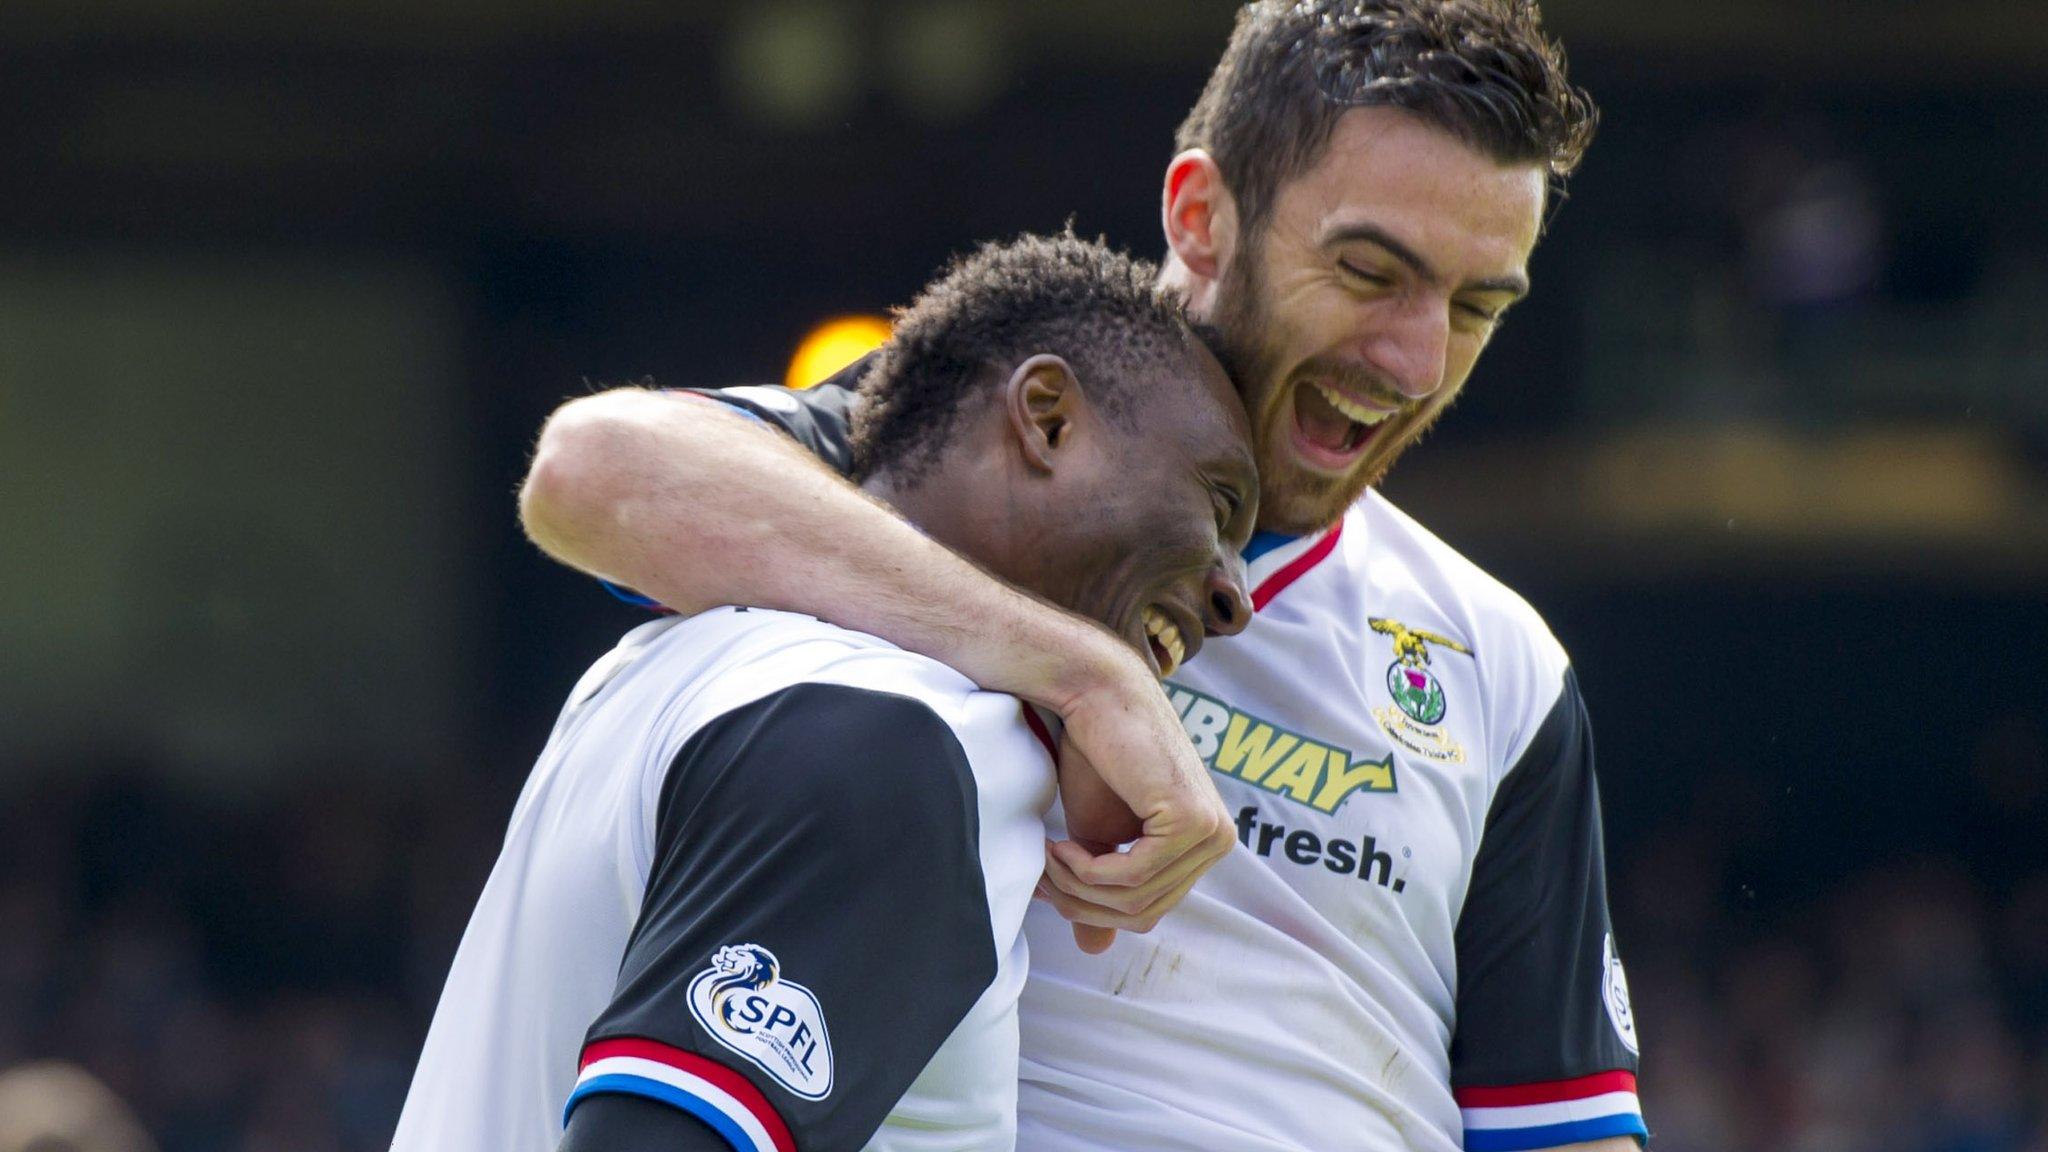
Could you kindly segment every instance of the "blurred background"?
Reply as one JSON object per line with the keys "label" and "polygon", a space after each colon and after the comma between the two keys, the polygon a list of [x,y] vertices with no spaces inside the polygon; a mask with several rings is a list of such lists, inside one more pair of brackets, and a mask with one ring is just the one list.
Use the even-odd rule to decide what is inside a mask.
{"label": "blurred background", "polygon": [[[378,1152],[386,1146],[434,1000],[520,783],[578,672],[642,616],[523,543],[512,498],[534,433],[555,404],[598,385],[776,382],[816,324],[905,302],[946,256],[974,241],[1065,222],[1156,257],[1158,184],[1176,126],[1222,47],[1234,8],[1220,0],[758,0],[754,3],[10,0],[0,6],[0,931],[0,1062],[71,1060],[124,1096],[163,1152]],[[1532,268],[1538,290],[1503,329],[1453,416],[1389,481],[1389,495],[1538,604],[1575,657],[1600,735],[1614,909],[1645,1035],[1644,1104],[1661,1150],[2048,1152],[2048,144],[2048,6],[2033,0],[1736,0],[1694,5],[1548,0],[1548,19],[1606,112],[1603,130]]]}

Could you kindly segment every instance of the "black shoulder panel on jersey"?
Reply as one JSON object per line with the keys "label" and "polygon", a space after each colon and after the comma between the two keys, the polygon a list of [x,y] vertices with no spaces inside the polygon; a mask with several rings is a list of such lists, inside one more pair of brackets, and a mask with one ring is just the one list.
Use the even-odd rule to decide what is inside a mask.
{"label": "black shoulder panel on jersey", "polygon": [[1609,1008],[1611,930],[1605,883],[1603,838],[1590,728],[1573,674],[1567,669],[1561,694],[1522,758],[1508,772],[1491,804],[1455,936],[1457,967],[1456,1019],[1451,1054],[1454,1087],[1505,1086],[1571,1079],[1613,1069],[1636,1070],[1637,1056],[1622,1039],[1621,1028],[1634,1029],[1619,968],[1611,975],[1617,1003]]}
{"label": "black shoulder panel on jersey", "polygon": [[952,729],[924,703],[902,696],[838,685],[800,684],[720,716],[693,735],[670,765],[657,814],[657,845],[642,910],[627,946],[613,1001],[588,1031],[588,1042],[637,1038],[678,1050],[678,1067],[707,1060],[745,1078],[789,1127],[801,1148],[861,1147],[993,979],[998,967],[978,846],[976,786],[968,759]]}
{"label": "black shoulder panel on jersey", "polygon": [[595,1095],[578,1106],[571,1116],[558,1152],[732,1152],[733,1145],[705,1122],[686,1111],[642,1097],[615,1094]]}
{"label": "black shoulder panel on jersey", "polygon": [[782,429],[829,466],[844,476],[852,474],[851,421],[852,406],[860,380],[876,358],[870,353],[814,387],[798,391],[777,387],[751,386],[734,389],[681,389],[732,404]]}

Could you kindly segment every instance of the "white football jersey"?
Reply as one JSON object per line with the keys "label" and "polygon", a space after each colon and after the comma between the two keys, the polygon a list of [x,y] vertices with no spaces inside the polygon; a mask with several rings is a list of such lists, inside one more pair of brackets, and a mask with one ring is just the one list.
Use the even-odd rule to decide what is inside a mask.
{"label": "white football jersey", "polygon": [[1171,696],[1237,823],[1239,844],[1151,934],[1123,934],[1105,955],[1081,954],[1058,916],[1037,907],[1026,920],[1034,964],[1023,1002],[1022,1150],[1299,1152],[1542,1148],[1642,1130],[1633,1090],[1635,1030],[1608,930],[1589,740],[1564,652],[1525,603],[1373,493],[1330,531],[1281,543],[1252,562],[1257,618],[1241,636],[1214,639],[1168,684]]}
{"label": "white football jersey", "polygon": [[690,1112],[742,1152],[864,1147],[895,1152],[1001,1151],[1014,1143],[1018,994],[1025,972],[1021,922],[1043,865],[1042,819],[1053,790],[1049,745],[1012,697],[983,692],[945,666],[802,615],[722,608],[687,620],[663,618],[633,631],[579,683],[515,806],[504,845],[453,962],[392,1147],[399,1152],[541,1152],[558,1147],[570,1112],[597,1095],[633,1095]]}

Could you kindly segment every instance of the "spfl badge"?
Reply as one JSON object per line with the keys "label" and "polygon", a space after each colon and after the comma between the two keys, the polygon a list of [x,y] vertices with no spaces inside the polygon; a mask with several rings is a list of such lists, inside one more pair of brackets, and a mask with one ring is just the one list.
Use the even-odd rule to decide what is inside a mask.
{"label": "spfl badge", "polygon": [[833,1088],[833,1061],[831,1045],[818,999],[805,987],[782,978],[780,962],[772,951],[754,942],[720,947],[709,966],[697,974],[687,989],[690,1010],[712,1039],[756,1065],[792,1093],[807,1100],[822,1100]]}

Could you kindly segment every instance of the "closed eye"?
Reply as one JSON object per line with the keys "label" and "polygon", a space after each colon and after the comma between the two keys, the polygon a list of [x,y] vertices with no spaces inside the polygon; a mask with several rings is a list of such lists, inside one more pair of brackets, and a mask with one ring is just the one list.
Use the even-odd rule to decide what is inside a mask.
{"label": "closed eye", "polygon": [[1468,302],[1458,302],[1456,307],[1470,317],[1490,326],[1498,327],[1504,320],[1507,311],[1505,307],[1497,309],[1490,309],[1482,305]]}
{"label": "closed eye", "polygon": [[1344,260],[1338,260],[1337,265],[1341,272],[1350,278],[1378,287],[1388,287],[1393,282],[1387,277],[1360,267]]}
{"label": "closed eye", "polygon": [[1219,485],[1211,489],[1215,499],[1219,534],[1227,534],[1231,524],[1235,523],[1243,507],[1243,496],[1232,487]]}
{"label": "closed eye", "polygon": [[1227,493],[1219,490],[1214,493],[1214,500],[1217,528],[1219,535],[1226,533],[1228,526],[1235,514],[1235,506]]}

